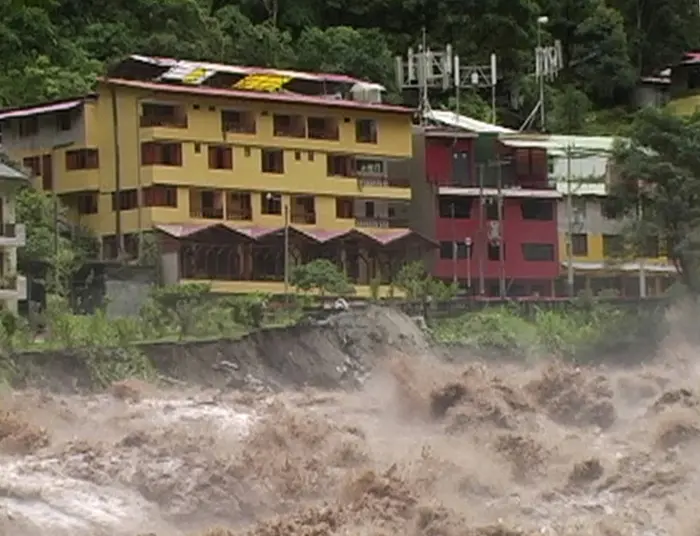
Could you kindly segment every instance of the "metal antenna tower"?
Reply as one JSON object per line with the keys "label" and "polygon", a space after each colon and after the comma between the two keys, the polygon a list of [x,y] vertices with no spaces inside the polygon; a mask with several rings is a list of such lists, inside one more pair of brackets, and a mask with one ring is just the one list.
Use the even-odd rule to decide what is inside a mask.
{"label": "metal antenna tower", "polygon": [[443,51],[433,51],[428,47],[426,30],[423,28],[419,47],[417,53],[413,48],[409,48],[405,59],[401,56],[396,56],[396,78],[398,87],[404,90],[411,89],[419,91],[419,111],[421,124],[426,123],[426,114],[431,111],[430,98],[430,90],[438,90],[444,92],[454,89],[457,102],[457,113],[459,113],[459,100],[460,90],[468,88],[477,89],[491,88],[493,115],[495,121],[495,90],[497,82],[496,55],[491,53],[489,65],[461,65],[459,56],[453,53],[453,47],[448,43]]}

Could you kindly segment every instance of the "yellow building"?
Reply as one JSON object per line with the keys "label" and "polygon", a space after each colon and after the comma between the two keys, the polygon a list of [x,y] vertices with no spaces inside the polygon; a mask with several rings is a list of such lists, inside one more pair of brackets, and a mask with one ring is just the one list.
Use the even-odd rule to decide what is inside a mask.
{"label": "yellow building", "polygon": [[27,296],[26,278],[17,274],[17,248],[25,246],[26,240],[25,225],[15,221],[15,203],[17,190],[27,182],[27,176],[11,166],[0,161],[0,302],[6,310],[16,313],[19,300],[25,300]]}
{"label": "yellow building", "polygon": [[157,241],[165,281],[208,280],[219,292],[282,291],[284,276],[293,264],[324,256],[337,262],[364,294],[373,278],[386,282],[408,257],[418,257],[431,243],[409,231],[410,186],[407,175],[389,174],[389,167],[398,169],[411,158],[412,110],[381,103],[382,87],[345,76],[314,74],[131,56],[100,80],[95,94],[75,99],[0,112],[5,150],[34,172],[37,186],[56,193],[69,209],[75,221],[92,229],[102,240],[104,258],[136,257],[146,249],[146,233]]}

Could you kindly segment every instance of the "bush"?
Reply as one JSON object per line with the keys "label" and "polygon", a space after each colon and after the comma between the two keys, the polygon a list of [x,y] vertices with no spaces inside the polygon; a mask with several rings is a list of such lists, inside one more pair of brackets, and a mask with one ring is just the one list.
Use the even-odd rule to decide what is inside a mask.
{"label": "bush", "polygon": [[625,312],[609,305],[596,302],[586,303],[582,302],[561,310],[536,309],[533,316],[526,317],[517,305],[506,307],[488,308],[478,312],[466,313],[456,318],[437,320],[433,322],[432,333],[436,341],[447,344],[465,346],[481,353],[496,353],[501,355],[520,356],[552,355],[565,358],[590,359],[604,352],[616,351],[624,343],[629,345],[649,323],[636,312]]}

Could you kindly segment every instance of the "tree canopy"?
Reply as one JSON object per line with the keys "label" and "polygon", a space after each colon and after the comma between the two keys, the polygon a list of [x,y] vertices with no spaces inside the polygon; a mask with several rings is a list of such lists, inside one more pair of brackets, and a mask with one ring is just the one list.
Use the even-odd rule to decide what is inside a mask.
{"label": "tree canopy", "polygon": [[[498,55],[502,81],[498,87],[500,117],[513,124],[523,120],[536,93],[531,76],[540,15],[548,15],[550,22],[540,28],[544,42],[560,39],[568,66],[554,86],[550,110],[560,117],[572,115],[555,109],[581,99],[556,98],[560,92],[580,91],[596,108],[624,105],[635,77],[679,59],[682,52],[700,45],[700,16],[694,0],[668,0],[660,6],[647,0],[464,0],[456,3],[448,0],[333,0],[322,2],[315,0],[130,0],[86,0],[0,0],[0,106],[21,104],[87,92],[108,63],[127,54],[137,53],[244,64],[341,72],[380,81],[394,91],[393,57],[418,44],[424,26],[432,48],[442,48],[449,41],[464,61],[484,63],[492,51]],[[463,109],[484,110],[478,95],[472,95]]]}
{"label": "tree canopy", "polygon": [[632,239],[628,245],[639,254],[650,239],[661,241],[687,287],[695,293],[700,292],[700,113],[684,119],[675,117],[667,112],[648,108],[637,115],[630,131],[630,138],[620,141],[614,152],[614,176],[607,201],[610,212],[628,219]]}

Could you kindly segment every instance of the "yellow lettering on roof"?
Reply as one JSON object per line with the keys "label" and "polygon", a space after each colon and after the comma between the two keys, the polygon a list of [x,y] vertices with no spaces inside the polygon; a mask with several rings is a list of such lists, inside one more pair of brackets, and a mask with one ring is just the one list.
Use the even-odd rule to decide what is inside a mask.
{"label": "yellow lettering on roof", "polygon": [[199,84],[203,81],[207,74],[207,70],[202,67],[198,67],[193,70],[184,76],[182,80],[185,84],[195,85]]}
{"label": "yellow lettering on roof", "polygon": [[250,74],[233,85],[233,89],[248,90],[264,92],[272,92],[280,90],[284,85],[290,81],[293,77],[270,73],[259,74]]}

